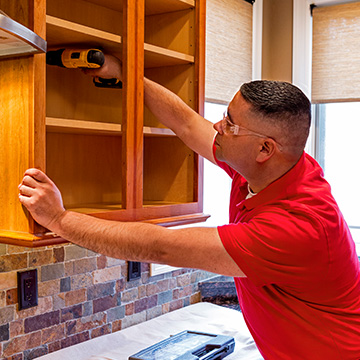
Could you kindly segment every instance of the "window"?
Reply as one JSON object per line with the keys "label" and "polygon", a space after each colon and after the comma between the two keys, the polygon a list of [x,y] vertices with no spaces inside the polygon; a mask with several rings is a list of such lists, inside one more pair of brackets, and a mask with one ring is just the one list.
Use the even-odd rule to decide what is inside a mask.
{"label": "window", "polygon": [[358,208],[360,201],[360,192],[358,184],[360,170],[357,164],[356,154],[360,121],[359,117],[360,105],[360,86],[355,80],[360,72],[360,54],[356,40],[360,35],[360,2],[349,1],[321,3],[313,10],[312,39],[312,68],[311,99],[314,104],[315,137],[315,156],[324,170],[325,177],[331,185],[333,195],[337,202],[349,227],[357,247],[357,251],[360,256],[360,212]]}
{"label": "window", "polygon": [[[349,226],[357,247],[357,252],[360,258],[360,212],[358,208],[360,201],[360,193],[358,187],[359,167],[356,166],[355,137],[360,128],[359,109],[360,89],[357,82],[355,86],[356,73],[360,71],[359,54],[355,39],[359,38],[359,1],[347,0],[294,0],[293,73],[293,83],[301,88],[316,105],[313,105],[313,123],[306,151],[316,158],[324,170],[325,176],[332,188],[332,192]],[[318,6],[313,12],[309,11],[312,4]],[[337,51],[341,56],[335,54]]]}
{"label": "window", "polygon": [[332,193],[336,200],[350,228],[352,235],[357,247],[357,252],[360,256],[360,189],[359,185],[360,173],[360,167],[357,155],[360,130],[360,102],[349,102],[345,103],[339,103],[319,104],[315,106],[316,144],[316,157],[324,171],[325,177],[330,184],[332,189]]}
{"label": "window", "polygon": [[[204,225],[207,226],[216,226],[228,223],[229,219],[229,200],[231,184],[231,179],[224,171],[217,166],[206,160],[205,159],[204,168],[204,213],[212,214],[210,218]],[[224,105],[207,102],[205,104],[205,118],[214,123],[215,123],[222,119],[224,111],[228,108]]]}

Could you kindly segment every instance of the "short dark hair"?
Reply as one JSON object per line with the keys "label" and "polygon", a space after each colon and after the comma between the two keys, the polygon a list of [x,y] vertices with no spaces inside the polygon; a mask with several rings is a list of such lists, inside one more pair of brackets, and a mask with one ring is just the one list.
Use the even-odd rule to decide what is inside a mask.
{"label": "short dark hair", "polygon": [[295,151],[301,151],[304,149],[309,132],[311,121],[311,103],[305,94],[297,87],[287,82],[263,80],[259,80],[243,84],[240,89],[240,93],[247,102],[251,104],[253,112],[263,116],[264,120],[281,129],[283,135],[288,141],[288,145],[293,147]]}

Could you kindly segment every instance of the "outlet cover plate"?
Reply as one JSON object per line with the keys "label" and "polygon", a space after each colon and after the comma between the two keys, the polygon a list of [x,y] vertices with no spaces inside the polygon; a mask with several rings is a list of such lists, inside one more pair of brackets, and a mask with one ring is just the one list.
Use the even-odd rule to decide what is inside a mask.
{"label": "outlet cover plate", "polygon": [[18,296],[19,310],[26,309],[38,305],[38,294],[37,273],[37,269],[35,269],[17,273],[18,277]]}
{"label": "outlet cover plate", "polygon": [[128,281],[136,280],[137,279],[141,278],[141,262],[129,261],[128,262]]}

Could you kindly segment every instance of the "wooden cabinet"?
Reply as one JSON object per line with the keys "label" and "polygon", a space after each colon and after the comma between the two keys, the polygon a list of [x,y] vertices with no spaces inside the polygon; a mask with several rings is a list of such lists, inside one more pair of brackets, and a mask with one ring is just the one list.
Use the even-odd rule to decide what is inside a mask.
{"label": "wooden cabinet", "polygon": [[84,75],[81,71],[46,65],[44,54],[14,59],[0,60],[1,122],[0,139],[4,150],[0,156],[0,164],[2,169],[0,195],[1,206],[0,225],[0,241],[32,247],[58,243],[64,241],[35,223],[18,202],[17,187],[26,168],[35,167],[45,170],[62,191],[65,208],[106,219],[125,221],[147,221],[167,226],[202,221],[207,218],[202,212],[202,160],[188,148],[168,129],[162,125],[143,105],[143,75],[157,81],[176,93],[196,111],[203,113],[204,93],[205,0],[17,0],[13,2],[0,0],[0,9],[47,40],[48,50],[73,47],[98,48],[121,57],[123,64],[123,90],[95,88],[90,77]]}

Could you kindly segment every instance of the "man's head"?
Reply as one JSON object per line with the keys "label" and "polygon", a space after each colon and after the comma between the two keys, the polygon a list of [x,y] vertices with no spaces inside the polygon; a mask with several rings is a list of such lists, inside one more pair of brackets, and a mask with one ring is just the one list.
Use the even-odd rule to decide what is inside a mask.
{"label": "man's head", "polygon": [[216,155],[217,159],[224,161],[254,184],[254,179],[259,180],[259,188],[280,176],[291,168],[302,155],[309,132],[311,117],[311,108],[309,100],[298,88],[288,83],[271,81],[254,81],[243,85],[228,106],[227,116],[213,126],[218,133],[215,139]]}
{"label": "man's head", "polygon": [[289,151],[295,155],[300,155],[304,149],[309,133],[311,118],[311,106],[310,102],[303,92],[295,86],[287,82],[271,81],[261,80],[263,81],[255,81],[243,84],[240,89],[241,96],[251,105],[251,110],[258,120],[265,128],[269,128],[277,134],[277,140],[285,147],[285,151]]}

